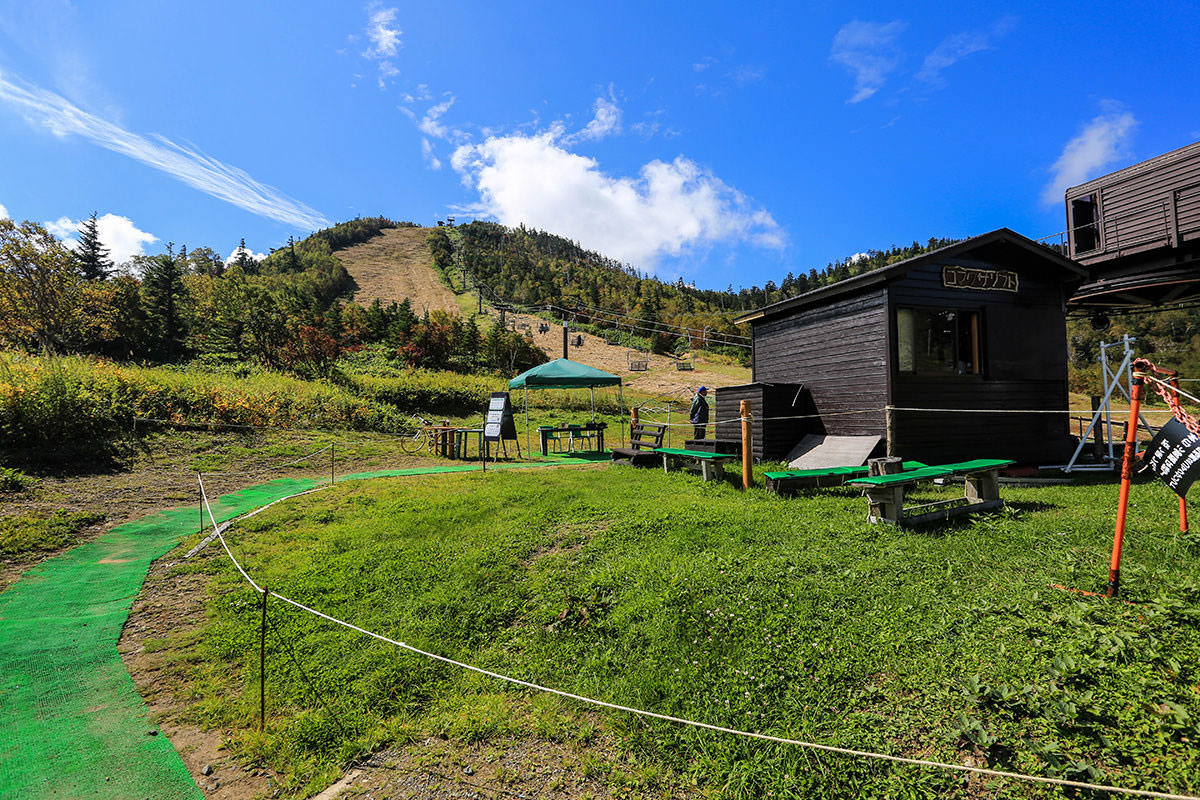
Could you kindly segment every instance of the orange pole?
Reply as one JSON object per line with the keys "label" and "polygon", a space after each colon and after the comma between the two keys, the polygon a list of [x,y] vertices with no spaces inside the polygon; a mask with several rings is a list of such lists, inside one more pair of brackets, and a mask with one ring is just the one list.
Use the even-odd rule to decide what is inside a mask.
{"label": "orange pole", "polygon": [[1188,521],[1186,501],[1184,497],[1179,497],[1179,504],[1180,532],[1184,533],[1188,533]]}
{"label": "orange pole", "polygon": [[1131,400],[1129,421],[1126,427],[1125,447],[1123,455],[1119,499],[1107,594],[1110,599],[1119,595],[1119,573],[1129,494],[1131,482],[1138,429],[1138,416],[1140,409],[1141,393],[1144,380],[1136,371],[1132,378]]}
{"label": "orange pole", "polygon": [[753,460],[752,443],[751,408],[749,400],[741,400],[740,407],[742,438],[742,455],[743,489],[748,489],[752,484],[752,464]]}

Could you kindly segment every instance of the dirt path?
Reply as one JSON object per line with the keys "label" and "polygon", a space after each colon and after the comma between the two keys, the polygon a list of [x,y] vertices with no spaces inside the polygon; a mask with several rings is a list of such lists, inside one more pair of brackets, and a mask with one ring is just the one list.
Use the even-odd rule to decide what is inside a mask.
{"label": "dirt path", "polygon": [[355,296],[356,303],[368,305],[378,297],[384,304],[409,298],[415,313],[420,315],[427,311],[440,310],[457,314],[459,310],[454,294],[444,285],[432,265],[432,257],[426,241],[429,229],[403,227],[386,230],[369,241],[335,252],[360,289]]}

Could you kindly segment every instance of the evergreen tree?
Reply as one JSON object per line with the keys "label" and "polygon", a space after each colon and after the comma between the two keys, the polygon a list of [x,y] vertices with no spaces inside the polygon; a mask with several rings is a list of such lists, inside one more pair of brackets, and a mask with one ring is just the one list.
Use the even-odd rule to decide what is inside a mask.
{"label": "evergreen tree", "polygon": [[81,276],[86,280],[93,281],[106,279],[113,270],[113,264],[108,249],[104,247],[99,237],[97,215],[94,210],[90,217],[82,223],[79,229],[80,237],[79,243],[74,252]]}
{"label": "evergreen tree", "polygon": [[146,261],[142,284],[143,298],[152,347],[155,355],[164,361],[174,361],[182,355],[186,329],[183,314],[185,298],[180,265],[169,244],[167,252],[153,256]]}

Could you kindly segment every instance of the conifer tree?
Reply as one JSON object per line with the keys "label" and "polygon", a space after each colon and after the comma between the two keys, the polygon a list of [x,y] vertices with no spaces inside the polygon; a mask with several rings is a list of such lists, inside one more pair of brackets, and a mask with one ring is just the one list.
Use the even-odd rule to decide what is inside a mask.
{"label": "conifer tree", "polygon": [[167,252],[153,256],[146,263],[142,283],[143,297],[152,346],[159,358],[172,362],[182,354],[182,345],[187,331],[183,317],[184,287],[179,263],[169,244]]}
{"label": "conifer tree", "polygon": [[108,250],[99,239],[97,214],[94,210],[90,217],[81,224],[79,229],[80,239],[74,253],[81,275],[85,280],[94,281],[106,279],[113,270],[113,264]]}

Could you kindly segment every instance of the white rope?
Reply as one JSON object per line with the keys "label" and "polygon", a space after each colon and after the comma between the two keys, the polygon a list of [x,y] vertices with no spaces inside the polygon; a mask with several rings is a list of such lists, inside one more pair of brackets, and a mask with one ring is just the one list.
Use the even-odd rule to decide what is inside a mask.
{"label": "white rope", "polygon": [[1144,373],[1138,373],[1143,378],[1158,384],[1179,394],[1180,395],[1189,399],[1196,403],[1200,403],[1200,399],[1177,387],[1152,375]]}
{"label": "white rope", "polygon": [[[371,631],[327,614],[273,591],[267,590],[267,594],[306,612],[338,625],[421,656],[514,685],[600,707],[673,723],[742,737],[838,754],[905,764],[1088,790],[1167,800],[1200,800],[1197,796],[1127,788],[957,764],[899,756],[817,743],[743,730],[685,719],[592,698],[522,680],[434,653]],[[247,573],[233,555],[221,531],[217,525],[204,494],[204,502],[217,535],[238,572],[261,594],[264,590]],[[275,504],[307,492],[276,500],[251,513],[257,513]]]}

